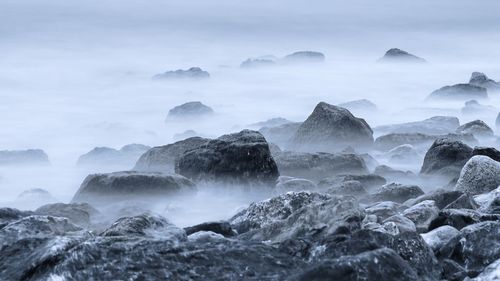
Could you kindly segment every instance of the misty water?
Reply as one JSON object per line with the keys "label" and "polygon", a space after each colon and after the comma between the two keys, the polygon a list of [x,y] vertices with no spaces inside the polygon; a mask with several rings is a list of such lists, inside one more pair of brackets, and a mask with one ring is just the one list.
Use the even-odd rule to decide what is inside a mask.
{"label": "misty water", "polygon": [[[297,121],[304,121],[319,101],[335,104],[358,99],[369,99],[379,107],[376,113],[355,113],[366,120],[372,128],[381,125],[421,120],[438,115],[458,116],[461,124],[479,118],[495,129],[496,114],[465,116],[460,113],[464,101],[426,102],[425,98],[433,91],[443,86],[467,82],[473,71],[480,71],[495,79],[500,79],[500,27],[498,1],[393,1],[243,1],[65,1],[3,0],[0,4],[0,150],[43,149],[49,156],[50,166],[0,166],[0,205],[34,210],[45,202],[19,202],[16,198],[24,190],[42,188],[48,191],[60,202],[69,202],[86,176],[91,173],[127,170],[133,166],[111,167],[75,167],[78,157],[96,147],[105,146],[117,148],[133,143],[155,146],[172,143],[175,135],[190,129],[211,138],[248,128],[250,124],[276,117]],[[193,197],[159,206],[154,208],[180,227],[211,220],[226,219],[251,202],[267,198],[270,194],[241,192],[227,187],[203,188]],[[301,50],[320,51],[327,56],[323,64],[283,65],[253,69],[240,69],[240,63],[248,58],[271,54],[280,57]],[[168,110],[188,101],[201,101],[215,110],[215,116],[201,120],[165,122]],[[150,77],[168,70],[185,69],[197,65],[210,73],[211,78],[203,81],[154,81]],[[400,48],[426,59],[430,63],[414,65],[381,64],[376,62],[389,48]],[[398,164],[402,168],[418,173],[422,162]],[[483,104],[500,107],[500,95],[491,95]]]}

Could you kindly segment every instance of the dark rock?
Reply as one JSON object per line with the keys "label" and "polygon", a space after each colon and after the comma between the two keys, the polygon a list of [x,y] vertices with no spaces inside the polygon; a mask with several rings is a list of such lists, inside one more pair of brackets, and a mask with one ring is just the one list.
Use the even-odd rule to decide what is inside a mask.
{"label": "dark rock", "polygon": [[348,146],[356,148],[363,148],[370,147],[373,143],[373,133],[370,127],[364,119],[358,118],[351,114],[347,109],[328,104],[324,102],[320,102],[315,108],[312,113],[300,126],[292,139],[292,147],[297,150],[315,152],[319,151],[328,152],[341,150]]}
{"label": "dark rock", "polygon": [[424,194],[414,199],[409,200],[404,204],[409,206],[417,204],[426,200],[431,200],[435,202],[436,206],[440,209],[442,209],[454,202],[459,198],[465,194],[460,191],[451,191],[443,189],[437,189],[430,193]]}
{"label": "dark rock", "polygon": [[439,213],[439,209],[436,205],[434,201],[430,200],[425,200],[410,207],[402,212],[402,215],[414,222],[418,232],[427,232],[432,221],[438,217]]}
{"label": "dark rock", "polygon": [[106,174],[95,174],[87,176],[77,192],[73,198],[72,202],[84,202],[88,201],[92,202],[101,200],[106,201],[111,201],[120,200],[133,197],[148,197],[165,198],[164,196],[174,195],[183,192],[195,190],[195,185],[189,180],[183,176],[172,174],[150,173],[144,173],[131,171],[129,172],[117,172]]}
{"label": "dark rock", "polygon": [[156,172],[175,172],[175,160],[187,151],[197,148],[205,144],[211,140],[198,137],[193,137],[163,146],[153,147],[143,154],[137,161],[133,170],[141,171]]}
{"label": "dark rock", "polygon": [[37,149],[31,149],[27,150],[23,150],[9,151],[5,150],[0,152],[0,166],[13,165],[46,165],[50,164],[47,154],[43,150]]}
{"label": "dark rock", "polygon": [[469,84],[485,88],[489,90],[495,91],[500,90],[500,83],[488,78],[488,76],[483,73],[479,72],[473,72],[470,79]]}
{"label": "dark rock", "polygon": [[378,60],[380,62],[394,62],[415,63],[422,63],[426,62],[425,60],[421,58],[407,52],[403,50],[396,48],[392,48],[387,51],[383,57]]}
{"label": "dark rock", "polygon": [[130,144],[123,147],[119,150],[107,147],[97,147],[85,154],[80,156],[77,162],[77,165],[82,166],[99,166],[118,165],[129,166],[136,162],[139,157],[151,147],[139,144]]}
{"label": "dark rock", "polygon": [[457,100],[484,99],[488,98],[487,88],[485,88],[469,84],[458,84],[450,86],[446,86],[434,91],[429,95],[428,99],[433,99],[437,100],[440,99]]}
{"label": "dark rock", "polygon": [[281,147],[287,148],[289,145],[292,138],[302,123],[300,122],[292,122],[294,123],[289,123],[273,127],[264,127],[258,130],[260,133],[265,136],[266,140],[270,142],[278,144]]}
{"label": "dark rock", "polygon": [[365,174],[363,175],[339,175],[322,179],[318,184],[318,187],[323,188],[328,188],[342,183],[348,181],[359,181],[362,185],[368,189],[379,187],[387,183],[386,179],[378,175],[372,174]]}
{"label": "dark rock", "polygon": [[375,141],[375,148],[381,151],[387,151],[401,145],[408,144],[415,146],[429,148],[435,140],[441,138],[445,138],[449,139],[463,142],[471,145],[479,143],[472,134],[458,134],[436,135],[429,135],[418,133],[390,133],[392,134],[385,135],[378,137]]}
{"label": "dark rock", "polygon": [[0,208],[0,229],[1,229],[8,224],[12,222],[31,215],[34,213],[30,211],[22,211],[17,209],[11,208]]}
{"label": "dark rock", "polygon": [[372,196],[372,200],[377,201],[391,201],[399,203],[402,203],[409,199],[417,197],[425,193],[418,186],[410,185],[404,185],[393,183],[387,184],[378,189]]}
{"label": "dark rock", "polygon": [[311,63],[324,62],[325,58],[325,55],[319,52],[309,51],[299,51],[288,55],[283,58],[282,61],[286,63]]}
{"label": "dark rock", "polygon": [[496,148],[490,147],[474,147],[472,154],[473,156],[478,155],[482,155],[487,156],[492,159],[498,162],[500,162],[500,150],[499,152]]}
{"label": "dark rock", "polygon": [[185,227],[184,230],[185,230],[187,235],[190,235],[197,232],[204,231],[210,231],[219,234],[223,235],[225,237],[231,237],[236,235],[237,234],[232,228],[229,222],[222,221],[220,222],[208,222],[189,227]]}
{"label": "dark rock", "polygon": [[486,214],[473,210],[469,209],[444,209],[439,212],[438,217],[431,222],[429,229],[430,230],[437,228],[444,225],[450,225],[459,230],[469,225],[481,222],[488,221],[497,221],[500,219],[500,215]]}
{"label": "dark rock", "polygon": [[172,119],[190,119],[206,117],[215,114],[212,108],[198,101],[194,101],[192,102],[188,102],[170,109],[167,116],[167,120]]}
{"label": "dark rock", "polygon": [[483,121],[479,120],[475,120],[462,125],[461,126],[457,128],[456,132],[459,133],[463,134],[465,133],[469,133],[477,137],[492,137],[494,134],[493,130],[485,123]]}
{"label": "dark rock", "polygon": [[[412,122],[390,125],[378,126],[373,129],[377,132],[387,134],[391,133],[396,134],[417,134],[440,135],[445,134],[454,133],[459,126],[459,119],[455,117],[445,116],[436,116],[420,121]],[[409,135],[405,138],[415,138],[418,140],[424,137],[417,135]],[[399,143],[402,144],[414,144],[411,142]]]}
{"label": "dark rock", "polygon": [[107,237],[116,236],[157,236],[161,235],[162,239],[167,239],[170,241],[184,241],[186,238],[186,232],[170,223],[164,217],[148,214],[143,214],[138,216],[120,218],[101,234],[99,235]]}
{"label": "dark rock", "polygon": [[443,209],[476,209],[479,207],[478,206],[472,197],[466,194],[463,194],[458,198],[454,201],[444,207]]}
{"label": "dark rock", "polygon": [[441,263],[443,267],[443,275],[442,277],[446,280],[456,281],[460,281],[465,280],[463,279],[467,277],[467,271],[461,266],[456,262],[450,259],[444,259]]}
{"label": "dark rock", "polygon": [[161,74],[156,74],[158,75],[153,76],[153,79],[159,80],[174,79],[205,79],[210,77],[210,74],[206,71],[205,71],[198,67],[192,67],[186,70],[179,69],[174,71],[167,71]]}
{"label": "dark rock", "polygon": [[367,174],[368,171],[364,161],[360,156],[353,154],[341,154],[319,153],[288,152],[286,151],[274,156],[281,175],[285,175],[303,178],[313,180],[317,180],[329,176],[341,174]]}
{"label": "dark rock", "polygon": [[242,132],[222,136],[216,139],[211,140],[202,146],[188,151],[178,158],[176,166],[176,172],[189,178],[198,181],[219,181],[236,183],[241,184],[270,185],[274,186],[279,175],[278,168],[270,152],[268,144],[265,139],[259,132],[247,130],[240,131]]}
{"label": "dark rock", "polygon": [[462,170],[455,189],[466,193],[470,195],[475,195],[488,192],[497,188],[500,184],[500,163],[486,156],[473,156],[465,165]]}
{"label": "dark rock", "polygon": [[472,155],[472,148],[461,142],[444,138],[442,139],[437,139],[429,149],[426,154],[424,160],[420,173],[426,175],[434,175],[443,176],[451,179],[456,177],[459,175],[462,168]]}
{"label": "dark rock", "polygon": [[67,218],[74,224],[83,227],[88,227],[91,222],[91,217],[96,215],[100,212],[87,203],[72,203],[68,204],[62,203],[54,203],[50,204],[44,205],[35,210],[35,214],[40,215],[45,215],[57,217],[63,217]]}

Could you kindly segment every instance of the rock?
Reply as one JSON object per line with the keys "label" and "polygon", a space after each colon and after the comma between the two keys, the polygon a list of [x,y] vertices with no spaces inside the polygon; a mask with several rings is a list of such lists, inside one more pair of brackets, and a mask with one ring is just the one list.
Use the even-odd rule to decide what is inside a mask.
{"label": "rock", "polygon": [[474,115],[488,113],[493,113],[496,109],[495,107],[481,104],[478,101],[474,100],[469,100],[471,101],[466,101],[464,107],[461,108],[461,113],[465,115]]}
{"label": "rock", "polygon": [[442,277],[446,280],[463,280],[467,277],[467,273],[465,269],[460,265],[456,262],[450,259],[442,259],[441,263],[443,267],[443,272]]}
{"label": "rock", "polygon": [[414,63],[423,63],[427,62],[423,59],[407,52],[397,48],[392,48],[387,51],[383,57],[378,60],[380,62],[395,62]]}
{"label": "rock", "polygon": [[304,151],[315,152],[319,151],[326,152],[341,150],[348,146],[356,148],[363,148],[370,147],[373,143],[373,133],[370,127],[364,119],[358,118],[351,114],[347,109],[328,104],[324,102],[320,102],[315,108],[311,115],[301,124],[292,139],[292,147],[297,150]]}
{"label": "rock", "polygon": [[231,237],[237,235],[237,234],[232,228],[229,222],[223,221],[219,222],[210,222],[204,223],[189,227],[184,228],[185,231],[187,235],[190,235],[194,233],[201,232],[211,232],[219,234],[223,236],[224,237]]}
{"label": "rock", "polygon": [[116,236],[150,236],[152,237],[159,236],[170,241],[182,241],[186,240],[186,232],[170,223],[164,217],[148,214],[144,214],[137,216],[120,218],[101,234],[100,235],[105,237]]}
{"label": "rock", "polygon": [[470,79],[469,84],[485,88],[489,90],[495,91],[500,90],[500,83],[488,78],[488,76],[483,73],[479,72],[473,72]]}
{"label": "rock", "polygon": [[478,142],[472,134],[458,134],[436,135],[429,135],[418,133],[393,133],[384,135],[377,138],[374,145],[377,150],[384,151],[388,151],[392,149],[401,145],[409,144],[415,147],[425,147],[425,149],[431,146],[434,141],[440,138],[445,138],[462,142],[471,145],[477,144]]}
{"label": "rock", "polygon": [[188,102],[170,109],[167,116],[167,120],[188,119],[194,119],[201,118],[213,115],[215,113],[211,107],[207,106],[202,103],[198,101],[191,101],[193,102]]}
{"label": "rock", "polygon": [[488,98],[487,88],[485,88],[469,84],[456,84],[451,86],[446,86],[432,92],[428,97],[428,99],[433,100],[466,100],[475,99],[475,100]]}
{"label": "rock", "polygon": [[198,137],[193,137],[163,146],[153,147],[140,156],[135,165],[134,170],[152,172],[175,172],[175,161],[185,152],[199,147],[211,140]]}
{"label": "rock", "polygon": [[265,127],[270,128],[279,126],[287,124],[293,123],[293,122],[284,118],[278,117],[274,118],[272,118],[265,121],[259,122],[252,124],[248,125],[249,127],[256,128],[263,128]]}
{"label": "rock", "polygon": [[139,144],[130,144],[126,145],[119,150],[107,147],[97,147],[85,154],[80,156],[77,162],[77,166],[101,166],[116,165],[129,166],[136,162],[139,157],[151,147]]}
{"label": "rock", "polygon": [[498,162],[500,162],[500,151],[492,147],[474,147],[472,154],[473,156],[477,155],[481,155],[486,156]]}
{"label": "rock", "polygon": [[17,209],[11,208],[0,208],[0,229],[12,222],[31,215],[34,213],[30,211],[22,211]]}
{"label": "rock", "polygon": [[387,218],[382,221],[384,229],[386,229],[387,232],[392,235],[397,235],[402,233],[409,232],[415,233],[417,231],[415,223],[411,220],[401,215],[394,215],[392,216]]}
{"label": "rock", "polygon": [[387,201],[387,200],[399,203],[402,203],[407,200],[413,198],[415,198],[425,193],[418,186],[410,185],[404,185],[393,183],[387,184],[378,189],[372,196],[372,201]]}
{"label": "rock", "polygon": [[131,172],[117,172],[105,174],[95,174],[87,176],[74,196],[71,202],[85,202],[108,201],[113,201],[134,198],[145,198],[149,197],[158,199],[181,193],[195,190],[195,185],[189,180],[182,176],[174,174],[146,173],[130,171]]}
{"label": "rock", "polygon": [[443,209],[476,209],[479,207],[476,203],[472,197],[466,194],[463,194],[458,198],[454,201],[444,207]]}
{"label": "rock", "polygon": [[303,281],[307,281],[312,280],[316,281],[339,280],[356,280],[375,281],[379,280],[392,281],[407,281],[420,280],[414,270],[397,254],[393,250],[387,249],[377,249],[377,250],[365,252],[354,256],[344,256],[334,260],[330,260],[312,265],[292,280]]}
{"label": "rock", "polygon": [[500,163],[486,156],[474,156],[467,161],[461,172],[457,183],[455,189],[471,195],[475,195],[488,192],[496,188],[500,185]]}
{"label": "rock", "polygon": [[309,51],[299,51],[293,53],[286,56],[282,59],[282,62],[287,63],[311,63],[324,62],[325,58],[325,55],[319,52]]}
{"label": "rock", "polygon": [[403,209],[400,204],[390,201],[381,201],[383,202],[378,202],[365,208],[365,212],[368,214],[375,215],[379,218],[381,222],[390,217],[398,215],[400,209]]}
{"label": "rock", "polygon": [[459,230],[469,225],[481,222],[488,221],[497,221],[500,219],[500,215],[484,214],[480,212],[474,210],[468,209],[444,209],[439,212],[438,217],[431,222],[429,229],[430,230],[437,228],[444,225],[449,225]]}
{"label": "rock", "polygon": [[300,122],[292,122],[294,123],[289,123],[273,127],[264,127],[258,130],[260,133],[265,136],[266,140],[269,142],[278,144],[280,147],[287,148],[289,145],[292,138],[302,123]]}
{"label": "rock", "polygon": [[50,163],[47,154],[43,150],[37,149],[31,149],[27,150],[19,150],[9,151],[5,150],[0,152],[0,166],[15,165],[49,165]]}
{"label": "rock", "polygon": [[281,175],[293,176],[313,180],[317,180],[329,176],[343,174],[367,174],[368,170],[363,159],[359,156],[354,154],[341,154],[319,153],[286,152],[280,153],[274,157]]}
{"label": "rock", "polygon": [[200,137],[200,134],[193,130],[187,130],[181,133],[175,134],[173,135],[173,139],[175,142],[185,140],[189,138],[198,137]]}
{"label": "rock", "polygon": [[500,112],[497,116],[495,123],[496,126],[499,131],[500,129]]}
{"label": "rock", "polygon": [[420,234],[426,243],[435,251],[439,249],[456,236],[460,234],[460,231],[453,227],[448,225],[445,225],[434,229],[426,233]]}
{"label": "rock", "polygon": [[35,214],[40,215],[44,215],[58,217],[63,217],[69,219],[69,221],[76,225],[83,227],[88,227],[91,222],[91,217],[96,215],[100,212],[87,203],[72,203],[68,204],[62,203],[54,203],[50,204],[44,205],[35,210]]}
{"label": "rock", "polygon": [[472,148],[461,142],[444,138],[442,139],[437,139],[429,149],[426,154],[424,160],[420,173],[426,175],[432,175],[443,176],[451,179],[458,176],[462,168],[472,155]]}
{"label": "rock", "polygon": [[206,71],[205,71],[198,67],[192,67],[186,70],[179,69],[174,71],[167,71],[161,74],[156,74],[158,75],[153,76],[153,79],[158,80],[181,79],[191,79],[196,80],[201,79],[205,79],[210,77],[210,74]]}
{"label": "rock", "polygon": [[412,145],[408,144],[404,144],[393,148],[386,153],[386,157],[388,158],[390,162],[399,163],[407,163],[419,160],[421,157],[417,151]]}
{"label": "rock", "polygon": [[480,194],[473,197],[473,201],[477,207],[478,211],[490,214],[494,213],[495,214],[500,214],[500,186],[495,189],[487,193]]}
{"label": "rock", "polygon": [[316,184],[311,181],[306,179],[296,178],[284,176],[280,176],[278,180],[278,182],[276,186],[276,191],[279,193],[285,193],[291,191],[306,191],[308,190],[312,191],[317,189],[317,188]]}
{"label": "rock", "polygon": [[[459,119],[455,117],[445,116],[435,116],[430,118],[420,121],[397,124],[380,126],[374,128],[375,131],[381,134],[417,134],[438,135],[445,134],[454,133],[459,126]],[[407,138],[416,138],[417,140],[422,138],[422,136],[416,135],[408,135]],[[414,144],[410,142],[400,143],[405,145],[405,143]]]}
{"label": "rock", "polygon": [[17,201],[22,202],[27,202],[25,203],[36,201],[34,202],[43,203],[54,201],[56,200],[47,190],[39,188],[35,188],[33,189],[26,190],[20,193],[17,198]]}
{"label": "rock", "polygon": [[390,181],[394,181],[407,183],[411,183],[416,182],[417,178],[417,177],[413,172],[409,171],[403,171],[394,169],[386,165],[380,165],[375,168],[375,169],[373,173],[377,175],[379,175],[385,178]]}
{"label": "rock", "polygon": [[338,195],[350,195],[354,196],[358,198],[368,195],[368,194],[366,190],[362,184],[358,181],[353,180],[351,181],[345,181],[340,184],[341,185],[331,187],[331,188],[327,190],[328,195],[329,194]]}
{"label": "rock", "polygon": [[480,120],[476,120],[465,124],[457,128],[456,132],[459,133],[469,133],[477,137],[493,137],[494,133],[493,131],[487,124]]}
{"label": "rock", "polygon": [[359,100],[355,100],[339,104],[338,106],[346,109],[352,112],[372,112],[377,111],[377,106],[372,102],[366,99],[361,99]]}
{"label": "rock", "polygon": [[279,175],[278,168],[270,152],[268,144],[266,140],[259,132],[248,130],[244,130],[240,132],[222,136],[216,139],[209,141],[201,147],[195,148],[186,152],[179,157],[176,166],[176,172],[196,181],[221,181],[241,184],[260,185],[270,185],[274,186]]}
{"label": "rock", "polygon": [[468,279],[471,281],[496,281],[500,280],[500,270],[499,272],[500,264],[500,259],[497,259],[497,260],[488,265],[478,276],[472,279]]}
{"label": "rock", "polygon": [[252,68],[265,67],[277,65],[275,59],[265,58],[249,58],[241,63],[240,67],[243,68]]}
{"label": "rock", "polygon": [[451,191],[443,189],[436,189],[430,193],[424,194],[414,199],[411,199],[403,203],[408,206],[411,206],[426,200],[431,200],[435,202],[436,206],[440,209],[444,208],[455,201],[463,195],[465,194],[460,191]]}
{"label": "rock", "polygon": [[318,183],[318,187],[325,189],[342,183],[348,181],[359,181],[365,188],[369,189],[379,187],[387,183],[386,179],[378,175],[372,174],[365,174],[363,175],[339,175],[331,177],[324,178]]}
{"label": "rock", "polygon": [[439,209],[436,205],[434,201],[430,200],[426,200],[414,205],[403,211],[403,215],[414,222],[417,228],[417,231],[422,232],[427,232],[432,221],[438,217],[439,213]]}

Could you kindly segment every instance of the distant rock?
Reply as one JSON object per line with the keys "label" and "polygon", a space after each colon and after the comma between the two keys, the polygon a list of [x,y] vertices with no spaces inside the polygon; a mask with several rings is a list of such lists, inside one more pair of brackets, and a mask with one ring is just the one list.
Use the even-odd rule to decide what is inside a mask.
{"label": "distant rock", "polygon": [[292,139],[292,147],[296,150],[314,152],[323,152],[338,151],[343,149],[348,146],[355,148],[365,148],[370,147],[373,143],[373,131],[363,118],[357,118],[344,108],[328,104],[324,102],[320,102],[315,108],[311,115],[301,124]]}
{"label": "distant rock", "polygon": [[457,128],[456,132],[460,134],[470,133],[471,134],[477,137],[493,137],[494,133],[493,131],[487,124],[480,120],[475,120],[464,124]]}
{"label": "distant rock", "polygon": [[344,174],[367,174],[368,170],[364,161],[361,157],[355,154],[341,154],[319,153],[307,153],[286,151],[275,155],[275,160],[281,175],[297,177],[313,180],[318,180],[330,176]]}
{"label": "distant rock", "polygon": [[461,113],[465,115],[473,115],[489,113],[493,113],[497,109],[495,107],[481,104],[478,101],[474,100],[469,100],[471,101],[466,101],[464,107],[461,108]]}
{"label": "distant rock", "polygon": [[187,130],[181,133],[175,134],[173,136],[173,140],[177,142],[178,141],[179,141],[194,137],[200,137],[200,134],[193,130]]}
{"label": "distant rock", "polygon": [[374,145],[377,150],[383,151],[387,151],[392,149],[401,145],[409,144],[415,147],[430,147],[435,140],[441,138],[446,138],[452,140],[460,141],[470,145],[474,145],[478,143],[472,134],[457,134],[435,135],[429,135],[418,133],[392,133],[390,134],[384,135],[377,138]]}
{"label": "distant rock", "polygon": [[355,100],[339,104],[337,105],[339,106],[347,109],[352,112],[370,112],[377,111],[377,106],[372,102],[366,99],[362,99],[358,100]]}
{"label": "distant rock", "polygon": [[500,162],[500,151],[495,148],[491,147],[474,147],[472,154],[473,156],[478,155],[482,155],[487,156],[492,159],[498,162]]}
{"label": "distant rock", "polygon": [[350,181],[345,181],[336,186],[334,186],[327,190],[326,193],[336,195],[349,195],[354,196],[358,198],[360,198],[364,197],[368,195],[368,193],[362,183],[358,181],[354,180]]}
{"label": "distant rock", "polygon": [[43,150],[37,149],[31,149],[27,150],[19,150],[7,151],[9,150],[0,151],[0,166],[17,165],[49,165],[50,163],[47,154]]}
{"label": "distant rock", "polygon": [[472,155],[472,148],[462,142],[443,138],[441,139],[437,139],[429,149],[426,154],[424,160],[420,173],[426,175],[434,175],[443,176],[451,179],[457,177],[462,169],[462,168]]}
{"label": "distant rock", "polygon": [[461,171],[460,176],[456,185],[455,189],[471,195],[475,195],[488,192],[500,186],[500,163],[486,156],[473,156],[465,165]]}
{"label": "distant rock", "polygon": [[273,56],[264,56],[260,57],[254,58],[249,58],[241,63],[240,67],[243,68],[255,68],[272,66],[276,65],[276,62],[277,58]]}
{"label": "distant rock", "polygon": [[272,118],[265,121],[263,121],[248,125],[249,127],[256,128],[271,127],[275,127],[291,123],[293,123],[293,122],[284,118],[278,117],[274,118]]}
{"label": "distant rock", "polygon": [[428,99],[441,100],[457,100],[484,99],[488,98],[487,88],[485,88],[469,84],[457,84],[450,86],[446,86],[434,91],[429,95]]}
{"label": "distant rock", "polygon": [[281,147],[286,148],[290,145],[291,140],[302,123],[300,122],[292,122],[294,123],[289,123],[277,126],[271,127],[264,127],[258,130],[265,137],[268,142],[275,143]]}
{"label": "distant rock", "polygon": [[409,134],[416,133],[432,135],[439,135],[451,133],[454,133],[456,129],[460,126],[459,119],[455,117],[445,116],[436,116],[420,121],[412,122],[390,125],[379,126],[374,128],[376,132],[388,134],[390,133],[405,134]]}
{"label": "distant rock", "polygon": [[55,203],[51,204],[44,205],[35,210],[35,214],[40,215],[47,215],[57,217],[63,217],[67,218],[76,225],[83,227],[88,227],[90,224],[91,217],[96,215],[100,212],[87,203],[72,203],[68,204],[62,203]]}
{"label": "distant rock", "polygon": [[404,62],[419,63],[423,63],[427,62],[423,59],[407,52],[397,48],[392,48],[387,51],[383,57],[379,59],[379,62]]}
{"label": "distant rock", "polygon": [[315,183],[311,181],[306,179],[290,177],[286,176],[280,176],[276,185],[276,190],[279,194],[288,192],[292,191],[296,192],[301,191],[313,191],[317,189],[317,187]]}
{"label": "distant rock", "polygon": [[265,138],[259,132],[248,130],[240,131],[242,132],[225,135],[213,140],[209,141],[202,146],[187,151],[179,157],[176,166],[176,172],[196,181],[218,181],[230,183],[264,185],[270,185],[274,186],[279,175],[278,169],[274,160],[270,152],[269,146]]}
{"label": "distant rock", "polygon": [[485,88],[492,91],[496,91],[500,90],[500,82],[497,82],[489,78],[488,77],[488,76],[483,73],[479,72],[473,72],[470,79],[469,84]]}
{"label": "distant rock", "polygon": [[343,174],[344,175],[331,176],[321,179],[318,184],[318,187],[324,189],[332,187],[336,185],[339,185],[345,182],[350,181],[357,181],[361,183],[365,188],[370,189],[377,188],[387,183],[386,179],[378,175],[370,174],[353,175]]}
{"label": "distant rock", "polygon": [[326,56],[322,53],[313,51],[299,51],[288,55],[284,57],[281,61],[285,63],[313,63],[324,62]]}
{"label": "distant rock", "polygon": [[136,162],[140,155],[147,151],[150,147],[145,145],[137,144],[130,144],[126,145],[119,150],[107,147],[97,147],[85,154],[80,156],[77,162],[77,166],[98,166],[119,165],[128,167],[132,165]]}
{"label": "distant rock", "polygon": [[182,176],[174,174],[150,173],[145,173],[130,171],[128,172],[117,172],[105,174],[95,174],[87,176],[74,196],[71,202],[94,202],[123,200],[133,198],[137,199],[146,198],[163,198],[181,193],[195,190],[195,185],[189,180]]}
{"label": "distant rock", "polygon": [[418,161],[421,157],[417,151],[412,145],[408,144],[403,144],[392,149],[387,152],[386,155],[387,156],[389,161],[395,163],[410,163],[414,161]]}
{"label": "distant rock", "polygon": [[185,152],[197,148],[211,140],[198,137],[193,137],[163,146],[153,147],[140,156],[135,165],[134,170],[152,172],[175,172],[175,162],[179,156],[181,156]]}
{"label": "distant rock", "polygon": [[205,71],[198,67],[192,67],[186,70],[179,69],[174,71],[167,71],[161,74],[156,74],[158,75],[153,76],[153,79],[159,80],[174,79],[205,79],[210,77],[210,74],[206,71]]}
{"label": "distant rock", "polygon": [[379,175],[385,178],[390,181],[394,181],[402,183],[413,183],[417,181],[417,177],[414,173],[410,171],[406,171],[395,169],[386,165],[380,165],[376,167],[375,168],[373,172],[374,174]]}
{"label": "distant rock", "polygon": [[198,101],[194,101],[192,102],[188,102],[170,109],[167,116],[167,120],[188,119],[203,117],[209,116],[215,114],[212,108]]}
{"label": "distant rock", "polygon": [[17,201],[26,202],[37,202],[42,203],[42,204],[47,202],[54,201],[55,199],[47,190],[39,188],[35,188],[27,190],[26,190],[20,193],[17,198]]}

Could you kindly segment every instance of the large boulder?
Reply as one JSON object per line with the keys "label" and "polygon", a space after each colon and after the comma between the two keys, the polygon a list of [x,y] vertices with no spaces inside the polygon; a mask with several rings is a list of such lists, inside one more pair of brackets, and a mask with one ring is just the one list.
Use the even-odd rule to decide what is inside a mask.
{"label": "large boulder", "polygon": [[318,180],[330,176],[342,174],[367,174],[368,170],[362,157],[355,154],[343,154],[292,152],[287,151],[276,154],[274,157],[281,175],[299,177],[314,180]]}
{"label": "large boulder", "polygon": [[205,117],[215,114],[212,108],[198,101],[191,101],[193,102],[188,102],[170,109],[167,116],[167,120],[186,119],[192,119]]}
{"label": "large boulder", "polygon": [[443,138],[441,139],[437,139],[429,149],[426,154],[424,160],[420,173],[426,175],[434,175],[443,176],[449,178],[454,178],[458,176],[462,168],[472,155],[472,148],[465,144],[459,141],[450,140],[450,139]]}
{"label": "large boulder", "polygon": [[205,71],[198,67],[192,67],[186,70],[179,69],[174,71],[167,71],[163,73],[153,76],[153,79],[158,80],[179,79],[191,79],[196,80],[201,79],[205,79],[210,77],[210,74],[206,71]]}
{"label": "large boulder", "polygon": [[30,149],[26,150],[22,150],[8,151],[9,150],[0,151],[0,166],[15,165],[46,165],[50,164],[47,154],[43,150],[39,149]]}
{"label": "large boulder", "polygon": [[17,209],[11,208],[0,208],[0,229],[7,225],[11,222],[15,221],[33,214],[33,212],[29,211],[22,211]]}
{"label": "large boulder", "polygon": [[[432,135],[439,135],[453,133],[460,126],[459,119],[455,117],[445,116],[435,116],[424,120],[405,123],[389,125],[379,126],[374,128],[375,131],[382,134],[416,134],[416,133]],[[417,136],[415,138],[419,139],[423,136]],[[412,144],[414,143],[407,142],[406,143]]]}
{"label": "large boulder", "polygon": [[248,130],[240,131],[242,132],[225,135],[210,141],[200,147],[187,151],[177,159],[176,172],[180,174],[196,181],[218,181],[242,184],[261,185],[274,185],[279,175],[278,168],[270,152],[269,146],[266,140],[259,132]]}
{"label": "large boulder", "polygon": [[290,144],[290,142],[302,123],[300,122],[291,122],[293,123],[288,123],[277,126],[269,127],[263,127],[258,130],[263,135],[264,135],[267,141],[279,145],[280,147],[287,148]]}
{"label": "large boulder", "polygon": [[469,133],[477,137],[492,137],[494,134],[493,130],[485,123],[483,121],[479,120],[475,120],[464,124],[457,128],[456,132],[460,134],[465,134]]}
{"label": "large boulder", "polygon": [[500,90],[500,82],[497,82],[492,79],[489,78],[486,74],[479,72],[473,72],[470,77],[469,84],[485,88],[492,91],[496,91]]}
{"label": "large boulder", "polygon": [[281,61],[285,63],[311,63],[324,62],[326,56],[322,53],[313,51],[299,51],[288,55],[284,57]]}
{"label": "large boulder", "polygon": [[292,139],[292,146],[297,150],[315,152],[320,151],[325,152],[341,150],[349,146],[356,148],[363,148],[370,147],[373,143],[373,131],[363,118],[357,118],[344,108],[328,104],[324,102],[320,102],[315,108],[312,113],[300,126]]}
{"label": "large boulder", "polygon": [[105,174],[94,174],[87,176],[74,196],[72,202],[88,202],[113,201],[123,199],[129,199],[133,197],[138,198],[163,198],[183,192],[196,190],[193,182],[182,176],[174,174],[148,173],[131,171],[127,172],[117,172]]}
{"label": "large boulder", "polygon": [[118,150],[113,148],[105,147],[96,147],[87,153],[80,156],[77,162],[77,166],[108,166],[110,165],[115,166],[117,165],[130,167],[134,163],[135,163],[140,156],[151,147],[139,144],[130,144],[124,146]]}
{"label": "large boulder", "polygon": [[484,99],[488,98],[487,88],[485,88],[469,84],[455,84],[455,85],[443,87],[432,92],[428,97],[428,99],[435,100],[464,100],[464,101],[472,99]]}
{"label": "large boulder", "polygon": [[140,156],[135,165],[134,170],[140,171],[161,172],[175,172],[175,162],[177,158],[187,151],[197,148],[208,142],[209,139],[198,137],[192,137],[187,139],[163,146],[153,147]]}
{"label": "large boulder", "polygon": [[473,156],[465,165],[461,171],[460,176],[456,185],[456,190],[462,191],[470,195],[475,195],[488,192],[497,188],[500,184],[500,162],[494,160],[486,156]]}
{"label": "large boulder", "polygon": [[472,154],[473,156],[478,155],[482,155],[487,156],[492,159],[496,161],[500,162],[500,151],[495,148],[491,147],[474,147]]}
{"label": "large boulder", "polygon": [[422,63],[426,62],[425,60],[419,57],[397,48],[393,48],[391,49],[390,49],[385,53],[383,57],[378,60],[380,62],[394,62],[413,63]]}
{"label": "large boulder", "polygon": [[[374,146],[377,150],[384,151],[388,151],[398,146],[408,144],[418,148],[422,148],[425,147],[426,149],[431,146],[436,139],[443,138],[460,141],[470,145],[474,145],[478,143],[472,134],[452,134],[452,133],[444,135],[430,135],[419,133],[390,133],[390,134],[379,136],[375,141]],[[456,130],[456,127],[453,129]],[[456,125],[458,126],[458,122]]]}

